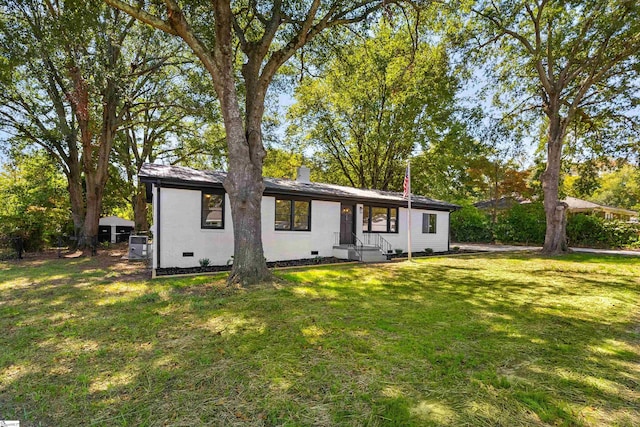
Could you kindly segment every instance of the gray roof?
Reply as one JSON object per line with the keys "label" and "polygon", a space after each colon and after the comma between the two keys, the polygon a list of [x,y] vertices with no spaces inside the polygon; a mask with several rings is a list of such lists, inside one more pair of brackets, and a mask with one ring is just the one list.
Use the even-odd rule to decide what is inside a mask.
{"label": "gray roof", "polygon": [[474,206],[480,209],[494,209],[492,208],[501,209],[507,209],[511,207],[516,204],[524,204],[531,203],[530,200],[517,196],[504,196],[496,200],[497,199],[493,199],[474,203]]}
{"label": "gray roof", "polygon": [[[566,203],[570,212],[606,211],[621,215],[636,216],[638,213],[636,211],[604,205],[573,197],[567,196],[562,202]],[[488,209],[496,207],[498,209],[507,209],[517,203],[522,204],[532,203],[530,200],[517,196],[504,196],[499,199],[495,199],[477,202],[473,205],[480,209]]]}
{"label": "gray roof", "polygon": [[[368,189],[359,189],[351,187],[322,183],[313,182],[309,183],[286,179],[272,178],[264,178],[265,190],[264,195],[292,195],[305,196],[317,199],[328,200],[351,201],[361,203],[380,203],[407,207],[407,202],[402,193]],[[145,163],[140,171],[139,176],[142,182],[150,183],[159,181],[163,185],[168,184],[181,187],[206,187],[221,188],[227,174],[220,171],[204,171],[186,167]],[[412,194],[412,207],[452,211],[460,208],[457,205],[434,199]]]}
{"label": "gray roof", "polygon": [[613,213],[632,216],[636,216],[638,213],[635,211],[627,209],[603,205],[577,198],[568,196],[563,200],[568,206],[569,210],[580,211],[594,210],[609,211]]}

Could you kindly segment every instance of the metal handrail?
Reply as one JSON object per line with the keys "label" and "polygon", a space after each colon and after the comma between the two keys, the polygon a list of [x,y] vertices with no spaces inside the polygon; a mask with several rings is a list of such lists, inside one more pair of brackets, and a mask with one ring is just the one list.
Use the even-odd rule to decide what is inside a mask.
{"label": "metal handrail", "polygon": [[378,245],[384,255],[390,254],[392,250],[392,246],[390,242],[389,242],[380,235],[378,235],[379,241],[380,244]]}
{"label": "metal handrail", "polygon": [[392,245],[378,233],[367,233],[363,235],[363,236],[367,244],[372,245],[378,248],[383,255],[386,255],[392,251]]}
{"label": "metal handrail", "polygon": [[359,261],[362,262],[362,252],[364,245],[364,243],[358,238],[356,234],[352,232],[352,236],[354,241],[353,248],[356,253],[357,256]]}

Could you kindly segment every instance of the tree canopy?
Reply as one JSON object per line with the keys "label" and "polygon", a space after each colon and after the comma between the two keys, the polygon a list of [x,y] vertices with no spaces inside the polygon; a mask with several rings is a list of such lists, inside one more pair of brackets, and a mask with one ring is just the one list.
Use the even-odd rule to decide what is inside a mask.
{"label": "tree canopy", "polygon": [[621,122],[637,122],[637,106],[640,80],[638,76],[638,53],[640,49],[640,5],[634,1],[620,0],[605,2],[594,0],[569,1],[538,0],[533,2],[527,1],[478,1],[469,3],[471,25],[476,28],[483,52],[493,58],[495,81],[500,86],[496,98],[499,104],[508,105],[510,114],[517,119],[530,111],[545,125],[546,168],[541,178],[543,188],[547,227],[544,250],[553,253],[566,250],[565,207],[559,200],[559,186],[563,146],[570,142],[567,138],[572,126],[579,122],[594,126]]}

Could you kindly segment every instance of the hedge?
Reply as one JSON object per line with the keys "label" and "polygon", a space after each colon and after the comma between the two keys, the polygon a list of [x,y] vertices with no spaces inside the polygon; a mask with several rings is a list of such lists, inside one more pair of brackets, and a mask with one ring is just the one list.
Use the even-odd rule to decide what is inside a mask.
{"label": "hedge", "polygon": [[[542,245],[544,241],[546,226],[544,210],[541,202],[522,205],[516,204],[509,209],[500,213],[495,224],[491,224],[490,215],[472,206],[467,206],[451,214],[451,236],[453,241],[460,242],[494,242]],[[567,238],[569,246],[578,246],[607,248],[640,247],[640,224],[636,224],[613,220],[608,220],[592,215],[577,214],[568,216],[567,225]]]}

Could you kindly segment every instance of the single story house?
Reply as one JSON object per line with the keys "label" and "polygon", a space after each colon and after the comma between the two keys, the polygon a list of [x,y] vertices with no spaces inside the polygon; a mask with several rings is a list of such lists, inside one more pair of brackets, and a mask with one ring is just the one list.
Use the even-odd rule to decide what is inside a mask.
{"label": "single story house", "polygon": [[127,220],[116,216],[109,216],[107,217],[103,217],[99,219],[99,223],[98,238],[99,242],[108,242],[112,243],[127,242],[131,233],[134,231],[134,221]]}
{"label": "single story house", "polygon": [[[569,214],[582,214],[598,216],[608,220],[613,220],[615,219],[628,222],[638,222],[638,212],[632,210],[604,205],[569,196],[561,201],[567,204],[567,210]],[[475,203],[474,206],[482,210],[489,211],[497,210],[498,211],[504,211],[516,204],[530,204],[531,200],[515,195],[510,196],[504,196],[498,199],[483,201]]]}
{"label": "single story house", "polygon": [[[265,189],[262,200],[262,240],[266,261],[281,261],[333,256],[344,259],[381,260],[397,249],[407,252],[407,201],[401,193],[362,189],[309,181],[309,168],[299,169],[297,180],[264,178]],[[223,187],[226,172],[205,171],[184,167],[153,164],[144,164],[138,177],[147,187],[147,196],[153,207],[153,269],[198,267],[200,259],[209,259],[209,265],[225,265],[231,261],[234,253],[233,226],[229,199]],[[428,248],[436,252],[449,251],[449,214],[459,206],[413,194],[412,199],[412,251],[423,251]]]}
{"label": "single story house", "polygon": [[605,219],[610,220],[615,219],[628,222],[637,222],[638,218],[638,213],[632,210],[604,205],[573,197],[567,197],[563,200],[568,206],[568,211],[571,213],[582,213],[599,216]]}

